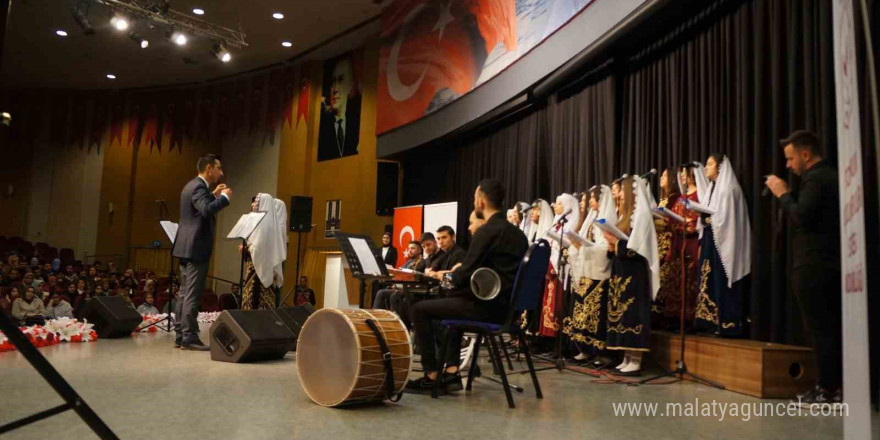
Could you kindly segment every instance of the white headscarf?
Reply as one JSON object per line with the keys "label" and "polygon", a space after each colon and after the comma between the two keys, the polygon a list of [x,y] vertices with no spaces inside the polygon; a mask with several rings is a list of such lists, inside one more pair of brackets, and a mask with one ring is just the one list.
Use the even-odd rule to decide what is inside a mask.
{"label": "white headscarf", "polygon": [[[563,193],[557,197],[556,202],[558,204],[562,204],[564,214],[567,210],[570,213],[566,216],[567,220],[562,229],[561,233],[574,231],[580,219],[579,199],[568,193]],[[561,220],[562,215],[555,215],[553,219],[553,228]]]}
{"label": "white headscarf", "polygon": [[581,236],[592,241],[596,245],[587,247],[583,246],[579,249],[573,247],[569,249],[569,258],[572,263],[572,273],[574,281],[584,277],[594,280],[607,280],[610,276],[611,263],[607,255],[607,243],[601,229],[593,227],[592,236],[588,236],[589,227],[596,219],[605,218],[612,224],[617,224],[617,216],[614,203],[611,194],[611,188],[604,184],[600,188],[598,204],[598,210],[591,209],[580,232]]}
{"label": "white headscarf", "polygon": [[647,261],[651,276],[651,295],[653,300],[660,288],[660,284],[658,243],[648,193],[647,182],[639,176],[634,176],[634,190],[635,204],[632,221],[632,230],[626,247],[643,256]]}
{"label": "white headscarf", "polygon": [[[697,189],[697,198],[699,203],[704,203],[708,200],[711,183],[705,174],[705,168],[700,162],[695,161],[691,163],[694,165],[693,170],[694,178]],[[676,177],[679,187],[679,193],[686,199],[688,192],[686,187],[682,183],[680,177]],[[701,219],[698,219],[696,228],[699,236],[701,239],[703,232],[703,224]]]}
{"label": "white headscarf", "polygon": [[535,202],[540,206],[531,208],[534,210],[538,209],[540,213],[538,224],[536,225],[532,222],[528,237],[530,244],[545,237],[546,232],[550,229],[553,224],[553,220],[554,214],[548,203],[544,199],[539,199]]}
{"label": "white headscarf", "polygon": [[587,199],[588,210],[586,216],[582,225],[578,233],[582,237],[589,240],[592,240],[592,238],[587,236],[588,231],[590,226],[594,220],[598,217],[598,211],[592,209],[589,205],[589,199],[593,190],[592,189],[584,193]]}
{"label": "white headscarf", "polygon": [[708,206],[716,212],[711,217],[711,222],[715,245],[722,261],[722,265],[728,278],[728,287],[750,273],[751,231],[747,205],[741,189],[729,159],[726,155],[721,164],[718,164],[718,176],[709,200]]}
{"label": "white headscarf", "polygon": [[[599,209],[597,219],[604,219],[607,224],[616,225],[619,221],[615,203],[613,199],[611,187],[602,184],[599,205]],[[593,233],[593,241],[598,244],[607,244],[602,230],[598,228],[594,228]]]}
{"label": "white headscarf", "polygon": [[522,218],[519,227],[527,236],[531,225],[531,221],[528,209],[532,206],[525,202],[519,201],[521,202],[517,202],[516,206],[519,211]]}
{"label": "white headscarf", "polygon": [[287,225],[287,211],[285,203],[281,200],[276,198],[274,201],[274,205],[276,220],[278,226],[279,238],[279,242],[282,252],[282,263],[280,263],[274,268],[276,286],[280,287],[284,284],[283,262],[286,261],[287,253],[287,242],[288,238]]}
{"label": "white headscarf", "polygon": [[248,247],[254,266],[257,275],[264,287],[268,287],[273,284],[275,269],[284,260],[286,252],[286,243],[282,243],[281,234],[276,216],[276,212],[274,200],[271,195],[261,193],[257,195],[258,211],[267,213],[248,240]]}

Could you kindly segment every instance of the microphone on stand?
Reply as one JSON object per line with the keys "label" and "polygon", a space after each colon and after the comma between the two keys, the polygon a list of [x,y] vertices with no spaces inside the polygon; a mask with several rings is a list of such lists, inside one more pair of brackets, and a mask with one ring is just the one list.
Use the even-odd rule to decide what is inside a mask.
{"label": "microphone on stand", "polygon": [[568,222],[567,216],[571,214],[573,210],[569,208],[560,215],[560,218],[557,224],[563,224],[567,222]]}
{"label": "microphone on stand", "polygon": [[640,177],[644,179],[650,176],[653,176],[657,174],[657,172],[656,168],[652,168],[651,170],[641,175]]}

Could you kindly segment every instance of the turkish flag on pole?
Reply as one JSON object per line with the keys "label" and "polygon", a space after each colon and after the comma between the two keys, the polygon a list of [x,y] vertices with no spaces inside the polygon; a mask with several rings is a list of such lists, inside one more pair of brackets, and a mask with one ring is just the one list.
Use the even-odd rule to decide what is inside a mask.
{"label": "turkish flag on pole", "polygon": [[438,91],[448,89],[458,95],[466,93],[474,87],[489,53],[500,41],[508,52],[516,48],[516,13],[514,0],[397,0],[383,14],[379,67],[377,135],[415,120],[424,115]]}
{"label": "turkish flag on pole", "polygon": [[393,228],[392,245],[398,249],[398,260],[396,266],[399,267],[403,265],[406,260],[404,252],[410,242],[419,240],[422,233],[423,205],[395,208],[393,219]]}

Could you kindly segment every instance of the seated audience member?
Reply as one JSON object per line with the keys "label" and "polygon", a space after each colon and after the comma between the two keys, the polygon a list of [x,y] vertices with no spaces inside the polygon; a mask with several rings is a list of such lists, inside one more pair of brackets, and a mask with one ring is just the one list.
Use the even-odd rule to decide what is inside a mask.
{"label": "seated audience member", "polygon": [[36,266],[32,269],[32,273],[34,277],[34,279],[42,284],[48,280],[47,275],[48,274],[45,274],[40,266]]}
{"label": "seated audience member", "polygon": [[123,287],[119,287],[116,291],[116,296],[123,298],[124,302],[129,306],[134,309],[136,309],[136,308],[133,303],[131,297],[129,293],[129,290]]}
{"label": "seated audience member", "polygon": [[0,291],[0,308],[8,312],[12,311],[11,310],[12,304],[20,295],[19,291],[17,287],[12,287],[8,293],[4,294]]}
{"label": "seated audience member", "polygon": [[86,280],[89,285],[93,286],[100,282],[101,278],[98,273],[96,266],[91,266],[88,270],[88,274]]}
{"label": "seated audience member", "polygon": [[61,275],[61,260],[57,257],[51,261],[51,271],[56,274]]}
{"label": "seated audience member", "polygon": [[42,290],[51,294],[54,293],[62,293],[64,290],[58,280],[56,275],[48,275],[48,281],[42,285]]}
{"label": "seated audience member", "polygon": [[113,263],[112,261],[107,263],[107,267],[106,274],[109,277],[114,277],[118,276],[119,273],[117,268],[114,262]]}
{"label": "seated audience member", "polygon": [[74,318],[74,310],[70,303],[63,299],[59,293],[53,293],[49,304],[45,310],[45,315],[47,319],[52,319],[65,317],[70,318]]}
{"label": "seated audience member", "polygon": [[31,267],[37,266],[41,265],[40,264],[39,254],[38,251],[34,251],[34,254],[29,263]]}
{"label": "seated audience member", "polygon": [[232,284],[231,287],[231,294],[235,296],[238,296],[240,292],[238,284]]}
{"label": "seated audience member", "polygon": [[45,307],[43,301],[35,295],[35,289],[32,287],[27,287],[25,291],[25,296],[17,298],[12,305],[11,316],[22,325],[45,325]]}
{"label": "seated audience member", "polygon": [[78,296],[78,292],[75,284],[72,283],[67,285],[66,291],[66,295],[75,303]]}
{"label": "seated audience member", "polygon": [[138,313],[142,315],[158,315],[159,313],[158,309],[154,306],[154,295],[151,291],[145,294],[144,301],[137,309]]}
{"label": "seated audience member", "polygon": [[153,280],[148,279],[145,283],[144,288],[144,295],[149,294],[154,294],[155,296],[156,290],[156,282]]}
{"label": "seated audience member", "polygon": [[77,296],[75,286],[73,296],[71,296],[70,287],[74,285],[72,284],[68,286],[68,295],[73,303],[74,312],[76,317],[80,317],[83,309],[88,301],[95,296],[92,291],[87,291],[80,295]]}
{"label": "seated audience member", "polygon": [[19,260],[18,266],[19,272],[23,273],[27,272],[29,267],[28,262],[24,260]]}
{"label": "seated audience member", "polygon": [[381,257],[384,263],[388,266],[395,267],[397,260],[397,249],[393,246],[391,233],[385,232],[382,237]]}
{"label": "seated audience member", "polygon": [[298,284],[296,287],[296,291],[294,299],[295,306],[299,306],[309,302],[313,307],[316,303],[315,292],[308,286],[308,282],[307,277],[303,275],[304,276],[300,276]]}
{"label": "seated audience member", "polygon": [[62,277],[65,282],[70,283],[76,283],[79,277],[76,274],[72,265],[66,265],[64,273]]}
{"label": "seated audience member", "polygon": [[97,285],[94,290],[93,292],[93,296],[106,296],[108,291],[112,291],[109,289],[105,290],[103,286],[104,285]]}
{"label": "seated audience member", "polygon": [[90,290],[88,287],[85,279],[78,279],[76,282],[76,292],[78,296],[81,295]]}
{"label": "seated audience member", "polygon": [[45,277],[46,276],[56,273],[55,272],[52,268],[52,264],[47,262],[42,265],[42,271]]}
{"label": "seated audience member", "polygon": [[[169,310],[174,311],[174,306],[179,298],[179,287],[176,283],[172,283],[170,287],[170,292],[169,299],[163,307],[162,313],[169,313]],[[235,285],[233,286],[237,288],[239,286]]]}
{"label": "seated audience member", "polygon": [[7,287],[10,285],[10,281],[8,277],[5,273],[1,272],[0,273],[0,288]]}
{"label": "seated audience member", "polygon": [[26,287],[32,287],[36,290],[37,289],[41,289],[42,283],[41,281],[37,281],[34,276],[32,272],[28,272],[23,276],[22,284]]}

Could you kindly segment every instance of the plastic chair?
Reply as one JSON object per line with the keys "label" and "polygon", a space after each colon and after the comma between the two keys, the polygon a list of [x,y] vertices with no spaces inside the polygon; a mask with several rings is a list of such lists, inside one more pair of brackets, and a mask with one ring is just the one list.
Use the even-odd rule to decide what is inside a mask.
{"label": "plastic chair", "polygon": [[[504,345],[503,335],[507,334],[517,339],[526,360],[537,398],[542,399],[543,397],[524,333],[517,324],[517,319],[523,312],[537,309],[540,305],[540,299],[544,289],[544,283],[550,257],[550,244],[542,239],[530,247],[519,266],[512,288],[508,314],[503,324],[458,319],[442,320],[440,325],[447,329],[447,338],[454,333],[462,334],[468,332],[477,334],[477,341],[473,351],[478,354],[481,343],[484,338],[489,342],[489,349],[492,361],[500,373],[509,408],[516,408],[507,378],[501,350]],[[471,391],[477,367],[477,362],[471,362],[465,390]],[[441,346],[440,359],[444,359],[446,343]],[[432,392],[432,397],[436,398],[438,389],[436,386]]]}

